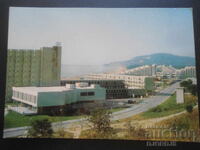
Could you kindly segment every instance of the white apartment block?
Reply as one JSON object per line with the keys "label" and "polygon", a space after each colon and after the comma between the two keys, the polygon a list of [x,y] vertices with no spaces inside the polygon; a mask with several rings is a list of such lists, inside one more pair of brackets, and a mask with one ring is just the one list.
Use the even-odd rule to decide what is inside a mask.
{"label": "white apartment block", "polygon": [[177,70],[176,71],[176,76],[182,78],[192,77],[196,77],[196,67],[194,66],[185,66],[187,67]]}
{"label": "white apartment block", "polygon": [[145,76],[136,76],[130,75],[114,74],[91,74],[84,77],[87,79],[100,79],[98,80],[106,79],[119,80],[123,80],[125,84],[128,87],[126,88],[135,89],[153,89],[154,85],[154,80],[153,82],[154,78],[153,77]]}
{"label": "white apartment block", "polygon": [[121,74],[131,75],[140,76],[156,76],[156,65],[146,65],[142,66],[131,69],[125,71],[120,73]]}

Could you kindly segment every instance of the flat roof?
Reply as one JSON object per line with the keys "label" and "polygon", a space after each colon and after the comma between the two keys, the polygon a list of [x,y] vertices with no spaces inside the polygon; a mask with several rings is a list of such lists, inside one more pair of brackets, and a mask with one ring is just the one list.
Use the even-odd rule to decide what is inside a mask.
{"label": "flat roof", "polygon": [[86,81],[84,82],[89,81],[124,81],[121,79],[61,79],[61,81],[81,81],[79,82]]}
{"label": "flat roof", "polygon": [[36,95],[38,94],[36,93],[43,92],[56,92],[69,91],[79,89],[92,89],[96,88],[91,86],[87,87],[75,87],[75,89],[71,89],[66,87],[67,86],[56,86],[52,87],[13,87],[13,89],[16,89],[18,91],[31,94]]}

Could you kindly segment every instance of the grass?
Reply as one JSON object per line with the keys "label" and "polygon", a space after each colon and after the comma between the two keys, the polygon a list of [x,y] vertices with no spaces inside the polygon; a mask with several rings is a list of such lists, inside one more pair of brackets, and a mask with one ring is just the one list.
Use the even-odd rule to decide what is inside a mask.
{"label": "grass", "polygon": [[139,120],[146,119],[161,117],[167,116],[173,114],[178,113],[185,110],[185,107],[189,104],[190,104],[194,106],[196,104],[197,98],[195,96],[189,95],[185,95],[185,103],[181,104],[177,104],[176,101],[176,96],[174,93],[173,95],[166,100],[166,101],[159,105],[153,108],[149,109],[149,110],[138,115],[137,117]]}
{"label": "grass", "polygon": [[[175,132],[173,132],[171,133],[173,136],[169,136],[170,133],[167,133],[164,134],[165,137],[170,137],[166,140],[172,140],[186,141],[191,142],[189,141],[196,142],[200,142],[199,124],[199,113],[198,108],[194,108],[192,113],[184,113],[178,116],[168,119],[164,120],[160,122],[156,123],[156,126],[165,126],[169,128],[176,129],[177,129],[178,133],[176,134],[180,135],[176,138],[176,136]],[[191,133],[186,135],[188,136],[180,136],[183,131],[185,131],[185,133]],[[171,139],[169,138],[171,137]]]}
{"label": "grass", "polygon": [[13,128],[17,127],[30,126],[32,121],[40,119],[44,119],[46,118],[50,120],[52,122],[56,122],[69,120],[78,119],[82,117],[83,116],[54,116],[42,115],[28,116],[22,115],[18,113],[11,111],[5,116],[4,124],[4,128]]}
{"label": "grass", "polygon": [[162,126],[163,125],[172,127],[175,126],[179,129],[189,129],[198,130],[199,128],[199,117],[198,108],[194,108],[192,113],[184,113],[178,116],[168,119],[162,121],[156,124],[159,126]]}
{"label": "grass", "polygon": [[[41,115],[27,116],[11,111],[5,116],[4,127],[5,128],[13,128],[17,127],[30,126],[32,121],[38,120],[39,119],[43,119],[47,118],[48,119],[52,122],[57,122],[70,120],[77,119],[84,117],[85,116],[55,116]],[[115,112],[125,109],[126,108],[114,108],[108,111]]]}

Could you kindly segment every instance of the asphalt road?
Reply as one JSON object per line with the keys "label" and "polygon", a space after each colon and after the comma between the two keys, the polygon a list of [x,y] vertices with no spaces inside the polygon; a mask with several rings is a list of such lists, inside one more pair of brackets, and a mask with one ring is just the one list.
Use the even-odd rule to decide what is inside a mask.
{"label": "asphalt road", "polygon": [[[176,88],[179,87],[179,82],[176,83],[166,88],[158,93],[154,96],[148,97],[149,98],[144,98],[142,103],[141,103],[134,105],[131,107],[121,111],[115,112],[112,115],[112,120],[117,120],[127,118],[131,116],[135,115],[139,113],[147,111],[147,110],[156,106],[160,104],[167,99],[170,95],[174,93]],[[27,133],[27,129],[30,127],[22,127],[18,128],[5,129],[3,138],[15,137],[23,135]],[[77,119],[75,120],[64,121],[62,122],[52,123],[53,128],[59,127],[64,126],[62,127],[67,127],[71,124],[74,123],[79,123],[77,122],[83,123],[84,119]]]}
{"label": "asphalt road", "polygon": [[112,120],[117,120],[127,118],[131,116],[135,115],[139,113],[144,112],[160,104],[166,100],[168,98],[174,93],[176,88],[179,87],[179,83],[180,82],[176,83],[165,89],[161,91],[154,96],[149,97],[144,99],[143,102],[136,105],[134,105],[131,107],[121,111],[113,113],[113,117]]}

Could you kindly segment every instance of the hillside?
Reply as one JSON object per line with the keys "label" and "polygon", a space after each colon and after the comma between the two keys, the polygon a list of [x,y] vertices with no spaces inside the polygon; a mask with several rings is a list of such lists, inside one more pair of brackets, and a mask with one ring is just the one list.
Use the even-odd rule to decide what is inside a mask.
{"label": "hillside", "polygon": [[194,66],[195,64],[195,58],[186,56],[181,56],[165,53],[156,53],[154,54],[148,55],[138,56],[126,61],[115,62],[109,63],[111,64],[106,64],[106,66],[113,65],[119,65],[124,66],[130,69],[131,68],[132,68],[144,65],[150,65],[154,64],[159,65],[172,65],[173,67],[180,68],[187,66]]}

